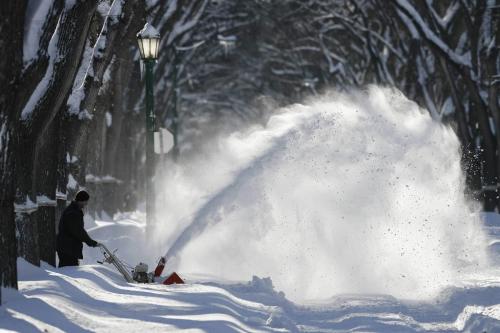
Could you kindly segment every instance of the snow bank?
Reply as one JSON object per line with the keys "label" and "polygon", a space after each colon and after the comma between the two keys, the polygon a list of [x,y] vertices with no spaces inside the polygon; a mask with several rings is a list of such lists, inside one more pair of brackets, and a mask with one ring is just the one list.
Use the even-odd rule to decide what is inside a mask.
{"label": "snow bank", "polygon": [[20,293],[9,289],[2,289],[3,303],[0,309],[0,331],[17,332],[156,332],[273,332],[266,324],[268,319],[276,308],[242,298],[218,286],[196,284],[167,286],[155,284],[128,284],[109,267],[98,265],[58,269],[45,265],[41,268],[35,267],[22,260],[18,260]]}
{"label": "snow bank", "polygon": [[[180,161],[178,167],[170,167],[158,188],[163,191],[157,204],[159,223],[156,243],[167,249],[170,266],[182,272],[201,273],[231,280],[249,280],[252,276],[271,277],[277,289],[284,291],[288,298],[297,301],[321,299],[344,293],[390,294],[400,298],[423,299],[434,297],[440,290],[460,280],[463,273],[478,270],[486,264],[486,242],[475,207],[463,197],[464,181],[460,166],[459,142],[453,131],[432,120],[428,113],[406,98],[399,91],[371,86],[366,91],[347,94],[329,94],[303,105],[296,105],[277,111],[265,127],[252,129],[210,142],[196,158]],[[150,256],[157,255],[158,247],[150,246]]]}
{"label": "snow bank", "polygon": [[188,284],[168,286],[156,284],[128,284],[108,265],[90,265],[57,269],[45,264],[41,268],[32,266],[23,260],[18,260],[19,276],[19,292],[9,289],[2,289],[2,305],[0,309],[0,332],[139,332],[143,331],[160,332],[324,332],[328,331],[341,332],[420,332],[424,331],[469,332],[497,332],[500,328],[500,282],[486,279],[463,288],[453,288],[446,290],[434,303],[412,302],[402,302],[388,296],[351,295],[333,298],[326,303],[304,306],[295,306],[274,290],[271,280],[254,277],[251,282],[229,285],[196,282],[187,275]]}

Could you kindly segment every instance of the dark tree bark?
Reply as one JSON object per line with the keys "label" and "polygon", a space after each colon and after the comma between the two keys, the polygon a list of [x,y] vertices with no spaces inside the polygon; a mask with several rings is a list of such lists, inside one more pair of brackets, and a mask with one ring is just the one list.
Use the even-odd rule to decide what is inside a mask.
{"label": "dark tree bark", "polygon": [[[97,2],[87,1],[78,1],[74,6],[62,12],[53,35],[58,40],[51,40],[58,47],[57,60],[49,57],[56,57],[56,54],[49,55],[45,76],[49,79],[41,84],[46,84],[45,93],[36,101],[37,95],[30,95],[28,101],[18,100],[18,104],[25,108],[20,113],[21,120],[19,129],[17,133],[18,139],[16,181],[16,202],[19,207],[26,207],[29,202],[36,203],[36,186],[40,171],[38,162],[44,141],[44,134],[48,129],[67,97],[68,92],[72,86],[78,64],[81,57],[87,34],[90,20],[96,9]],[[40,256],[39,249],[39,230],[34,214],[29,213],[24,209],[20,209],[16,217],[16,224],[20,234],[18,251],[19,255],[34,264],[39,265]],[[31,76],[29,70],[22,80],[26,80]],[[56,145],[50,149],[57,149]],[[56,172],[55,169],[48,172]]]}
{"label": "dark tree bark", "polygon": [[38,161],[39,165],[37,169],[40,173],[36,183],[38,208],[37,215],[38,223],[40,260],[44,261],[53,266],[56,266],[56,205],[57,171],[59,148],[58,142],[59,136],[60,114],[58,114],[47,131],[44,134],[42,149]]}
{"label": "dark tree bark", "polygon": [[15,159],[17,122],[16,95],[20,88],[20,79],[19,74],[22,68],[23,50],[24,18],[27,5],[27,1],[8,1],[0,6],[0,48],[3,52],[0,61],[0,179],[0,286],[12,287],[17,288],[17,269],[16,262],[17,254],[14,215],[15,180],[14,173],[16,169]]}

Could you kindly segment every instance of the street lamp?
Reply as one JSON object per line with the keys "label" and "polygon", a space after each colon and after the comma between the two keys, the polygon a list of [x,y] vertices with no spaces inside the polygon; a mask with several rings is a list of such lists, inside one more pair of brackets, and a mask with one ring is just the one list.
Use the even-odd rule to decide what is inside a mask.
{"label": "street lamp", "polygon": [[232,49],[235,46],[236,42],[236,36],[228,36],[218,35],[217,37],[220,45],[223,46],[224,50],[224,54],[227,58],[228,53],[228,50]]}
{"label": "street lamp", "polygon": [[150,24],[146,23],[143,29],[137,33],[137,36],[141,57],[144,60],[156,60],[158,57],[158,48],[159,44],[160,36],[159,32]]}
{"label": "street lamp", "polygon": [[154,133],[156,130],[156,122],[154,108],[154,92],[153,85],[154,83],[153,68],[158,56],[160,36],[159,32],[150,24],[146,23],[143,29],[137,33],[137,37],[138,41],[141,58],[145,66],[145,85],[146,92],[145,96],[146,102],[146,222],[147,230],[152,231],[152,227],[154,223],[154,216],[155,212],[154,205],[154,187],[153,180],[155,163],[154,144]]}

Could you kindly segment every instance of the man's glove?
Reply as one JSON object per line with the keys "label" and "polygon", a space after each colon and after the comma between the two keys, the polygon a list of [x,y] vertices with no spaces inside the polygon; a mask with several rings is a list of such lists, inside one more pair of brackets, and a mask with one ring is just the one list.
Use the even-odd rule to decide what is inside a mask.
{"label": "man's glove", "polygon": [[92,239],[90,244],[88,245],[92,247],[97,247],[99,244],[97,241],[93,240]]}

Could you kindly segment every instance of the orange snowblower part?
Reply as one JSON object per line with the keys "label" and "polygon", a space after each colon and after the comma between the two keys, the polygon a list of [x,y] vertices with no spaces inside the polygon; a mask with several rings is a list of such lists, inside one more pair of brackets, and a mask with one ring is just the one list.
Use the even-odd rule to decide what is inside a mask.
{"label": "orange snowblower part", "polygon": [[163,283],[164,285],[179,284],[183,284],[185,283],[176,272],[173,272]]}

